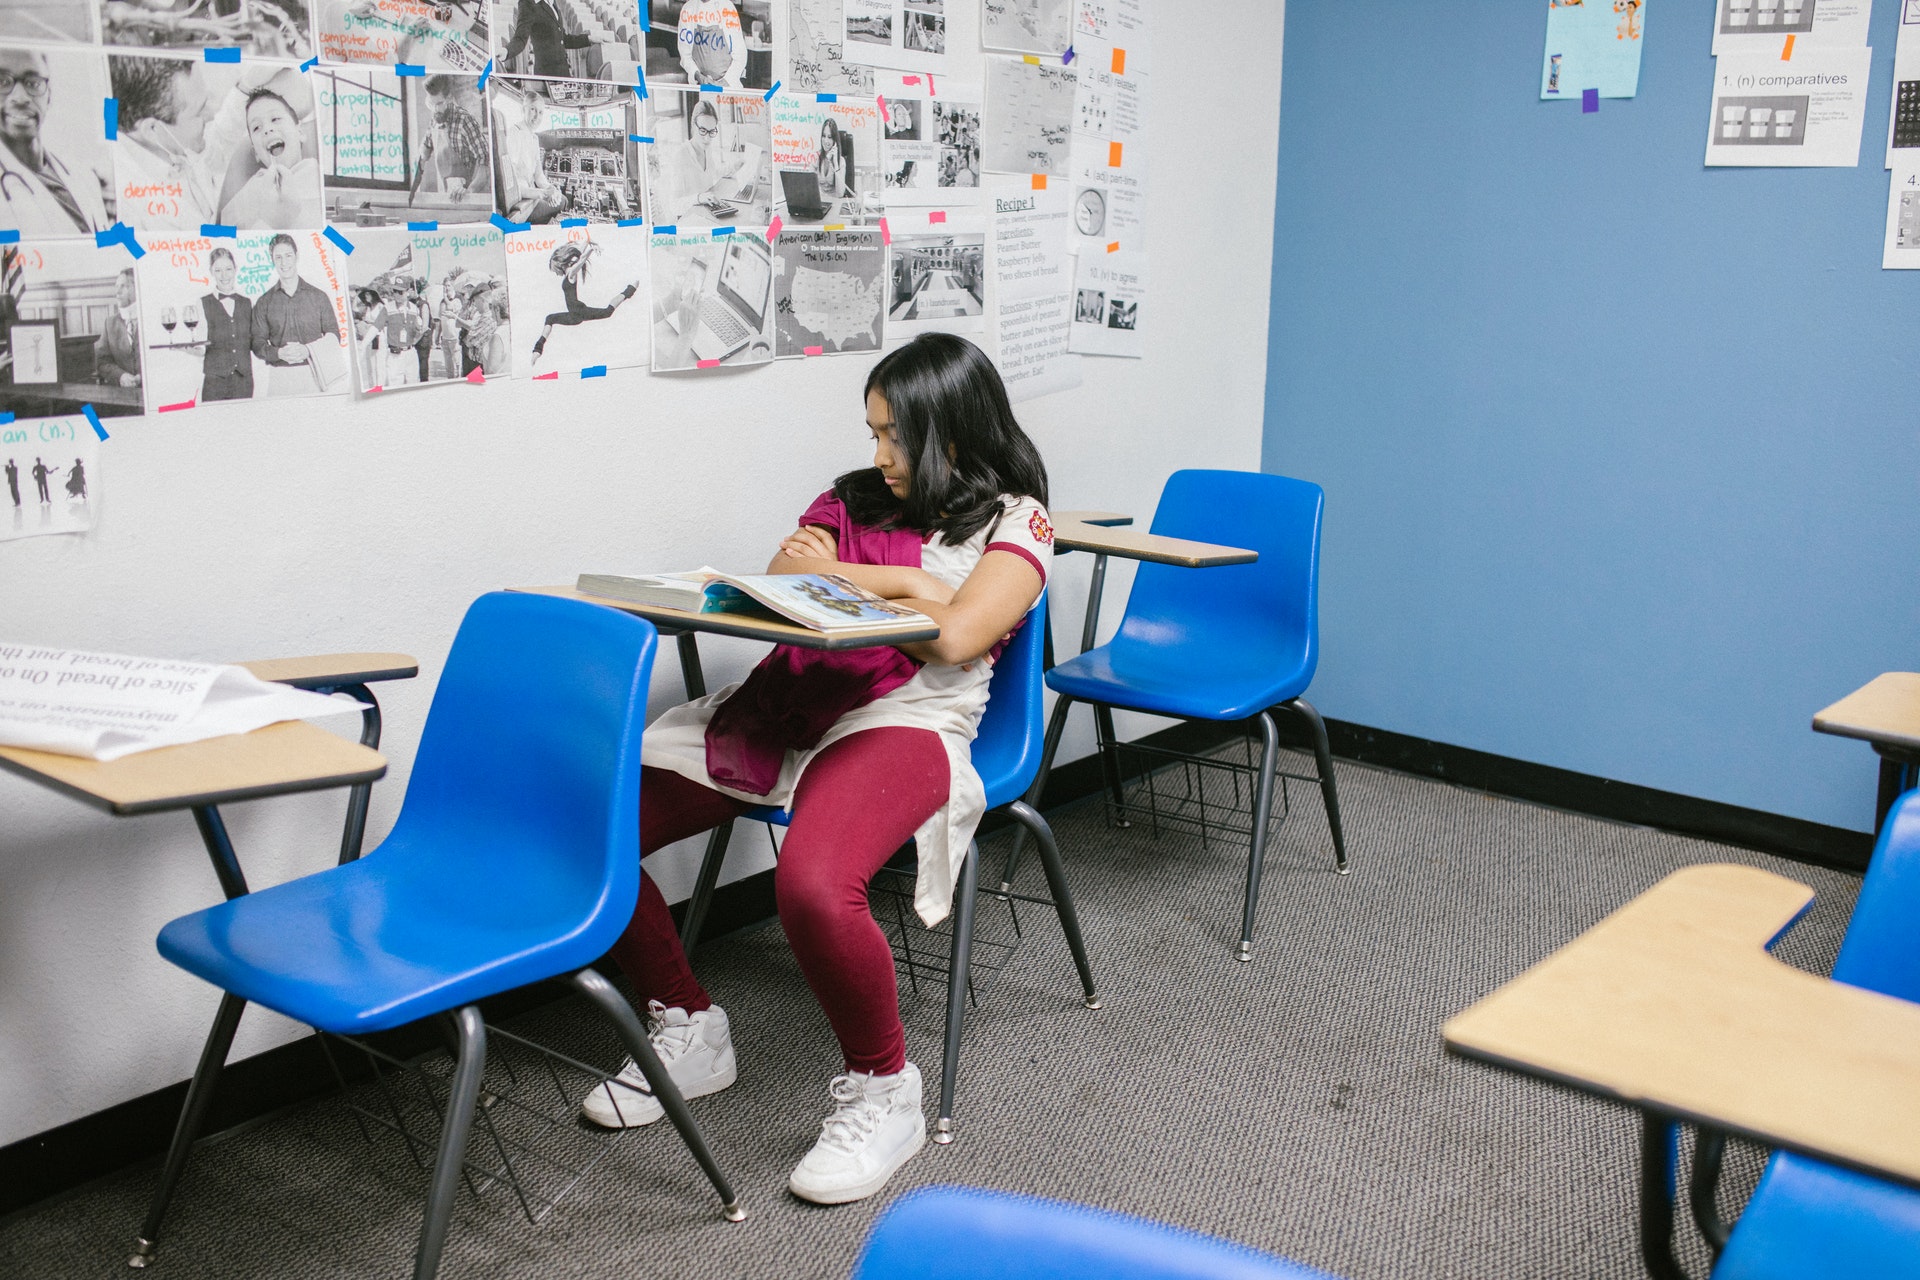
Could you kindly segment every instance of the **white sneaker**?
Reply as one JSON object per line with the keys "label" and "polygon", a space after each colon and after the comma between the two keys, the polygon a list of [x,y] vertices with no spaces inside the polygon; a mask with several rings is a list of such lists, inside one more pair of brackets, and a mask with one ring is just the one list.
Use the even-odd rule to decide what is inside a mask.
{"label": "white sneaker", "polygon": [[[696,1098],[727,1088],[737,1080],[737,1068],[727,1015],[718,1005],[690,1015],[683,1008],[667,1008],[657,1001],[648,1002],[649,1041],[684,1099]],[[634,1060],[628,1057],[615,1081],[596,1086],[582,1101],[582,1114],[594,1123],[607,1128],[643,1126],[659,1120],[666,1114]]]}
{"label": "white sneaker", "polygon": [[819,1204],[836,1204],[864,1199],[882,1188],[895,1171],[923,1147],[926,1135],[920,1071],[909,1062],[901,1072],[889,1077],[852,1073],[835,1077],[829,1088],[836,1107],[823,1124],[821,1136],[790,1177],[790,1190],[798,1197]]}

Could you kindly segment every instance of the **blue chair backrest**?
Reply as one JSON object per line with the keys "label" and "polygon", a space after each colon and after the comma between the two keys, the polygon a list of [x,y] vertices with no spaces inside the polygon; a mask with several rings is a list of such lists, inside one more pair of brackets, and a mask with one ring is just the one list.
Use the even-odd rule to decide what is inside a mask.
{"label": "blue chair backrest", "polygon": [[1309,680],[1317,662],[1317,575],[1324,494],[1319,485],[1278,475],[1220,470],[1181,470],[1166,481],[1151,527],[1153,534],[1256,550],[1260,558],[1254,563],[1197,570],[1148,562],[1139,563],[1120,629],[1128,639],[1153,644],[1217,645],[1235,654],[1257,649],[1260,664],[1291,671],[1298,665]]}
{"label": "blue chair backrest", "polygon": [[1884,825],[1831,975],[1841,982],[1920,1003],[1920,791],[1909,793],[1892,808]]}
{"label": "blue chair backrest", "polygon": [[853,1273],[853,1280],[1164,1280],[1327,1280],[1324,1274],[1220,1239],[1085,1206],[968,1188],[938,1187],[913,1192],[894,1202],[876,1223]]}
{"label": "blue chair backrest", "polygon": [[984,785],[989,809],[1008,803],[1023,794],[1037,775],[1044,738],[1044,641],[1048,624],[1047,595],[1045,589],[995,664],[987,702],[970,757]]}
{"label": "blue chair backrest", "polygon": [[433,698],[399,817],[391,834],[368,858],[404,851],[425,873],[459,876],[488,885],[503,917],[533,909],[580,920],[572,939],[587,963],[612,943],[630,919],[639,891],[638,807],[641,742],[656,633],[650,622],[601,606],[535,595],[499,592],[476,599],[461,623]]}

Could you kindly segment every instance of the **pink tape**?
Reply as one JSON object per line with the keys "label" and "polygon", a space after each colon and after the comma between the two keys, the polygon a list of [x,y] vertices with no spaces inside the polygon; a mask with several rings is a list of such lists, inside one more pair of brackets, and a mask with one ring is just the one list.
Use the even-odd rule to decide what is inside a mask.
{"label": "pink tape", "polygon": [[945,211],[939,210],[929,212],[929,224],[936,224],[945,223],[947,215]]}
{"label": "pink tape", "polygon": [[766,234],[766,240],[770,244],[777,238],[783,225],[783,220],[777,213],[773,218]]}
{"label": "pink tape", "polygon": [[721,361],[717,359],[698,360],[696,367],[699,369],[706,369],[720,366]]}
{"label": "pink tape", "polygon": [[196,407],[197,400],[193,399],[186,400],[188,401],[158,406],[158,411],[162,413],[190,409]]}
{"label": "pink tape", "polygon": [[485,375],[483,369],[476,369],[468,374],[465,380],[472,384],[479,385],[484,383],[485,379]]}
{"label": "pink tape", "polygon": [[558,370],[534,375],[532,380],[558,380],[560,376]]}
{"label": "pink tape", "polygon": [[809,346],[802,349],[805,356],[818,356],[823,354],[823,347],[819,346]]}
{"label": "pink tape", "polygon": [[890,245],[891,241],[888,220],[884,217],[879,218],[879,226],[883,240],[883,244]]}

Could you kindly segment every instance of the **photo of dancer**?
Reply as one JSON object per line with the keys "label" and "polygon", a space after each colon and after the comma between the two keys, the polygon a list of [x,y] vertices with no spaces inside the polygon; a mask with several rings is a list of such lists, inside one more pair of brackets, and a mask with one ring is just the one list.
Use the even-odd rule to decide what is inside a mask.
{"label": "photo of dancer", "polygon": [[112,157],[100,124],[100,100],[107,96],[104,60],[92,52],[0,46],[0,224],[30,238],[85,237],[112,225],[104,195],[112,188]]}
{"label": "photo of dancer", "polygon": [[344,256],[319,232],[245,232],[230,240],[183,236],[151,238],[139,266],[142,341],[146,370],[146,400],[149,410],[268,397],[338,395],[347,393],[349,310],[344,293]]}
{"label": "photo of dancer", "polygon": [[590,228],[544,229],[510,233],[506,238],[508,295],[522,323],[515,338],[515,376],[571,375],[586,367],[644,367],[648,362],[648,228],[597,225]]}
{"label": "photo of dancer", "polygon": [[137,281],[125,251],[118,246],[98,247],[91,241],[24,241],[0,247],[0,409],[22,420],[78,414],[83,404],[92,404],[101,417],[135,415],[142,413],[142,369]]}
{"label": "photo of dancer", "polygon": [[314,99],[308,80],[292,66],[210,64],[178,56],[117,54],[108,58],[111,87],[117,107],[118,138],[113,147],[119,219],[141,231],[195,231],[208,222],[246,229],[321,228],[324,219],[314,126]]}
{"label": "photo of dancer", "polygon": [[489,88],[495,162],[493,204],[503,216],[517,222],[544,224],[571,217],[610,223],[644,217],[641,147],[632,137],[639,132],[638,101],[629,89],[593,81],[493,77]]}
{"label": "photo of dancer", "polygon": [[[477,372],[487,379],[511,376],[513,363],[509,324],[510,312],[503,238],[495,228],[470,228],[418,231],[397,228],[369,228],[356,236],[355,252],[346,262],[357,307],[363,290],[372,290],[382,301],[354,325],[356,343],[366,342],[370,358],[362,361],[363,372],[377,372],[382,381],[361,386],[367,392],[464,379]],[[377,326],[383,334],[376,340],[370,331]]]}

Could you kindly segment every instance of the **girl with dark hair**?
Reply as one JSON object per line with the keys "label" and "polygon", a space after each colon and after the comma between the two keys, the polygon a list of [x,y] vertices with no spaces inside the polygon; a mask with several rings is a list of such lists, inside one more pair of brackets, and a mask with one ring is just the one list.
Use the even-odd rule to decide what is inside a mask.
{"label": "girl with dark hair", "polygon": [[[880,360],[867,380],[864,400],[875,465],[843,475],[811,504],[774,556],[770,573],[834,573],[935,619],[939,638],[910,645],[826,653],[780,646],[741,683],[666,712],[648,727],[642,754],[641,848],[644,854],[737,817],[758,803],[783,807],[793,816],[775,870],[779,917],[804,974],[838,1038],[846,1070],[829,1085],[834,1108],[789,1182],[794,1195],[819,1203],[841,1203],[873,1195],[925,1141],[920,1072],[906,1061],[892,953],[868,906],[867,883],[907,839],[918,845],[915,910],[929,926],[945,918],[986,798],[969,753],[988,695],[994,660],[1041,594],[1052,558],[1045,467],[1014,417],[999,373],[978,347],[952,335],[926,334]],[[728,1018],[694,979],[659,888],[645,877],[637,910],[613,953],[649,1010],[653,1045],[684,1095],[696,1097],[728,1087],[737,1074]],[[664,1112],[630,1061],[615,1083],[597,1088],[582,1103],[587,1117],[609,1127],[652,1123]]]}

